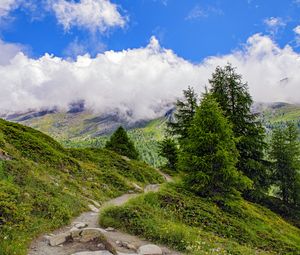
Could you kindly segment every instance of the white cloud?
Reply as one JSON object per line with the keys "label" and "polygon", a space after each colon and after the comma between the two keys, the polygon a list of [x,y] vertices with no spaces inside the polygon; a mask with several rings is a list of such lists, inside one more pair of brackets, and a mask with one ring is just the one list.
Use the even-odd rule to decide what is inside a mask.
{"label": "white cloud", "polygon": [[0,65],[5,65],[10,63],[8,62],[22,50],[24,50],[24,47],[18,44],[8,43],[3,42],[0,38]]}
{"label": "white cloud", "polygon": [[188,14],[185,19],[187,20],[191,20],[203,18],[206,18],[213,14],[214,15],[222,15],[224,14],[222,10],[213,6],[211,6],[203,7],[199,5],[196,5]]}
{"label": "white cloud", "polygon": [[295,34],[295,41],[296,47],[299,47],[300,45],[300,25],[298,25],[298,26],[293,29],[293,30]]}
{"label": "white cloud", "polygon": [[127,17],[122,16],[118,10],[118,6],[114,4],[107,0],[81,0],[78,2],[62,0],[50,0],[51,5],[54,12],[59,23],[63,26],[65,30],[68,30],[74,26],[87,29],[93,32],[99,31],[104,32],[113,27],[124,27],[127,21]]}
{"label": "white cloud", "polygon": [[[32,59],[20,52],[15,57],[12,53],[10,61],[0,66],[0,112],[11,112],[57,106],[61,108],[67,108],[72,101],[83,99],[88,107],[98,112],[108,112],[117,110],[125,115],[129,113],[134,120],[157,117],[167,109],[162,106],[175,100],[188,85],[195,87],[197,91],[203,91],[204,86],[208,84],[208,80],[217,65],[224,65],[229,62],[236,66],[238,71],[249,84],[250,91],[256,101],[270,102],[277,101],[300,102],[300,77],[299,73],[300,65],[300,55],[288,46],[281,48],[274,43],[269,37],[257,34],[250,37],[244,47],[227,55],[207,58],[199,64],[193,64],[179,57],[173,51],[162,48],[156,38],[152,37],[147,47],[120,51],[107,51],[92,58],[88,55],[80,56],[74,61],[69,61],[47,54],[38,59]],[[0,60],[4,52],[0,43]]]}
{"label": "white cloud", "polygon": [[22,0],[0,0],[0,17],[4,17],[8,16],[11,11],[15,9],[20,5],[21,1]]}
{"label": "white cloud", "polygon": [[267,27],[268,32],[273,35],[276,35],[279,31],[281,29],[285,27],[286,25],[286,23],[282,18],[278,17],[271,17],[264,19],[264,23]]}
{"label": "white cloud", "polygon": [[292,30],[298,35],[300,35],[300,25],[299,25]]}

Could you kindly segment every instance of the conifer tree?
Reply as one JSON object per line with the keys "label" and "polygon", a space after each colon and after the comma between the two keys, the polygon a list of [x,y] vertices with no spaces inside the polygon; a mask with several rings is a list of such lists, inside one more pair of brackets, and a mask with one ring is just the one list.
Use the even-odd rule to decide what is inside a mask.
{"label": "conifer tree", "polygon": [[223,115],[222,111],[214,98],[207,93],[202,100],[200,106],[197,110],[195,115],[188,130],[188,135],[181,147],[180,162],[181,169],[187,173],[185,180],[188,188],[199,194],[207,196],[221,195],[238,194],[238,190],[242,190],[250,185],[251,181],[237,170],[235,166],[238,159],[238,152],[235,145],[235,140],[231,125]]}
{"label": "conifer tree", "polygon": [[247,83],[243,83],[241,75],[237,74],[234,68],[229,64],[222,68],[218,66],[209,81],[211,88],[211,92],[213,96],[219,104],[225,116],[229,119],[233,126],[234,135],[238,140],[236,146],[240,155],[239,160],[237,165],[238,169],[244,172],[244,174],[254,181],[254,185],[257,190],[267,190],[269,182],[268,170],[264,163],[264,150],[266,146],[264,141],[265,131],[261,123],[256,120],[256,115],[251,112],[251,106],[253,101],[248,91],[248,87]]}
{"label": "conifer tree", "polygon": [[167,137],[162,141],[160,142],[159,147],[159,153],[160,155],[168,160],[167,167],[168,168],[171,170],[176,171],[176,167],[178,159],[178,150],[177,145],[173,139]]}
{"label": "conifer tree", "polygon": [[184,98],[183,100],[177,100],[176,107],[176,111],[174,115],[175,117],[175,121],[173,122],[169,122],[167,123],[168,131],[171,135],[176,136],[180,140],[186,138],[188,134],[188,129],[193,118],[194,117],[197,106],[197,95],[192,87],[188,87],[188,89],[187,90],[183,90]]}
{"label": "conifer tree", "polygon": [[287,204],[292,204],[296,205],[300,203],[300,160],[300,151],[298,139],[298,132],[296,126],[291,123],[287,123],[286,127],[276,128],[273,132],[271,142],[271,147],[270,156],[274,163],[274,178],[279,187],[279,194],[282,198],[283,201]]}
{"label": "conifer tree", "polygon": [[111,135],[110,140],[106,142],[105,148],[116,152],[121,155],[126,156],[129,158],[134,159],[138,159],[139,155],[134,145],[134,144],[129,138],[125,129],[121,126]]}

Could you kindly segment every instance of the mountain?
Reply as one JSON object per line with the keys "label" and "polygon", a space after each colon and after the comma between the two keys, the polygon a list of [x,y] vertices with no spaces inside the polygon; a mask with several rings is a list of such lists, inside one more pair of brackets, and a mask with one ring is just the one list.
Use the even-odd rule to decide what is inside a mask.
{"label": "mountain", "polygon": [[[92,147],[96,148],[103,147],[112,132],[121,125],[127,129],[130,137],[134,142],[144,161],[156,167],[160,166],[165,160],[159,156],[158,149],[158,143],[163,137],[165,133],[166,122],[173,119],[175,108],[170,108],[165,115],[159,118],[151,120],[130,121],[129,116],[125,117],[116,112],[101,114],[97,114],[91,110],[85,109],[82,102],[71,104],[69,109],[65,111],[59,111],[56,109],[51,109],[40,111],[32,111],[1,116],[8,120],[32,127],[45,133],[54,138],[66,147],[79,148]],[[252,111],[258,114],[258,118],[262,121],[268,132],[276,126],[281,125],[285,121],[292,121],[299,125],[300,117],[300,105],[281,102],[275,102],[273,103],[253,103]]]}
{"label": "mountain", "polygon": [[172,118],[173,109],[169,110],[165,115],[160,118],[152,120],[145,120],[133,121],[117,113],[97,114],[90,110],[85,109],[77,104],[66,111],[59,111],[55,109],[39,111],[32,111],[1,116],[7,120],[22,124],[36,129],[49,135],[67,147],[83,148],[84,147],[103,147],[110,134],[121,125],[128,130],[130,138],[135,142],[136,146],[139,151],[141,156],[144,161],[154,166],[158,166],[162,164],[163,160],[158,154],[157,148],[158,141],[163,138],[165,130],[165,124],[168,119]]}
{"label": "mountain", "polygon": [[67,149],[48,136],[34,129],[25,126],[0,119],[0,255],[21,255],[26,254],[27,246],[32,239],[40,234],[57,228],[67,223],[75,216],[87,208],[88,204],[94,201],[102,203],[110,198],[118,196],[136,188],[136,185],[143,186],[152,183],[159,183],[164,180],[156,170],[141,162],[130,160],[104,149]]}

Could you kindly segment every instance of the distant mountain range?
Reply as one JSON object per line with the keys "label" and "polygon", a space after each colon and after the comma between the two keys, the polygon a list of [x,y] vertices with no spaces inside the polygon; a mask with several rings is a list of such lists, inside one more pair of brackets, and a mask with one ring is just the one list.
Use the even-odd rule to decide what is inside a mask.
{"label": "distant mountain range", "polygon": [[[85,109],[83,102],[78,102],[70,105],[69,109],[65,111],[60,111],[56,109],[49,109],[38,111],[29,111],[22,113],[16,113],[8,115],[0,115],[4,119],[32,127],[49,135],[68,147],[102,147],[110,134],[121,125],[127,129],[131,138],[133,139],[144,160],[149,163],[155,166],[161,165],[162,159],[158,156],[157,147],[157,142],[163,138],[167,121],[173,118],[174,108],[172,108],[159,118],[151,120],[130,121],[125,117],[118,113],[114,112],[103,114],[97,114],[91,110]],[[292,121],[298,124],[300,123],[300,105],[281,102],[275,102],[273,103],[255,103],[252,108],[253,112],[258,114],[259,117],[268,131],[286,121]]]}

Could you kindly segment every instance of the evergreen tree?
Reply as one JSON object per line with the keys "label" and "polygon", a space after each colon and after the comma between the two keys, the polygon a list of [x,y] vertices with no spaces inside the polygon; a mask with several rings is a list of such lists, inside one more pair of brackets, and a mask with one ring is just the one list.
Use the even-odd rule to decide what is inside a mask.
{"label": "evergreen tree", "polygon": [[135,147],[133,142],[131,141],[130,140],[125,129],[121,126],[111,135],[110,140],[106,142],[105,148],[116,152],[121,155],[126,156],[129,158],[134,159],[138,159],[139,155]]}
{"label": "evergreen tree", "polygon": [[287,123],[286,128],[276,128],[273,132],[271,142],[271,147],[270,156],[274,163],[274,178],[279,187],[279,193],[283,201],[287,204],[292,204],[296,205],[300,203],[300,193],[299,195],[300,187],[300,160],[300,151],[298,139],[298,132],[296,126],[291,123]]}
{"label": "evergreen tree", "polygon": [[261,123],[256,120],[256,115],[251,112],[251,106],[253,102],[251,96],[248,91],[248,87],[247,83],[243,83],[241,75],[237,74],[232,66],[229,64],[223,68],[217,67],[215,72],[209,82],[211,86],[211,92],[213,96],[219,104],[225,116],[229,119],[233,126],[234,135],[238,140],[236,146],[240,155],[239,160],[237,165],[238,169],[244,172],[246,176],[253,180],[256,190],[267,189],[269,185],[269,178],[267,168],[264,159],[264,150],[266,146],[264,141],[265,131]]}
{"label": "evergreen tree", "polygon": [[197,95],[192,87],[188,87],[188,89],[183,91],[184,96],[184,100],[177,100],[176,107],[176,111],[174,115],[175,117],[175,122],[169,122],[167,123],[168,131],[170,134],[175,136],[179,138],[179,140],[186,138],[188,134],[188,129],[193,118],[195,114],[197,106]]}
{"label": "evergreen tree", "polygon": [[211,95],[207,94],[202,100],[200,106],[197,110],[194,118],[188,131],[188,135],[181,147],[180,161],[180,165],[183,171],[187,172],[186,181],[187,187],[199,194],[209,196],[220,195],[237,194],[238,190],[242,190],[250,185],[251,181],[237,170],[235,166],[238,159],[238,152],[235,145],[235,140],[231,125],[224,116],[216,101]]}
{"label": "evergreen tree", "polygon": [[177,145],[173,139],[169,138],[165,138],[159,145],[159,151],[160,155],[168,160],[167,167],[168,168],[171,170],[176,171],[176,167],[178,159],[178,150]]}

